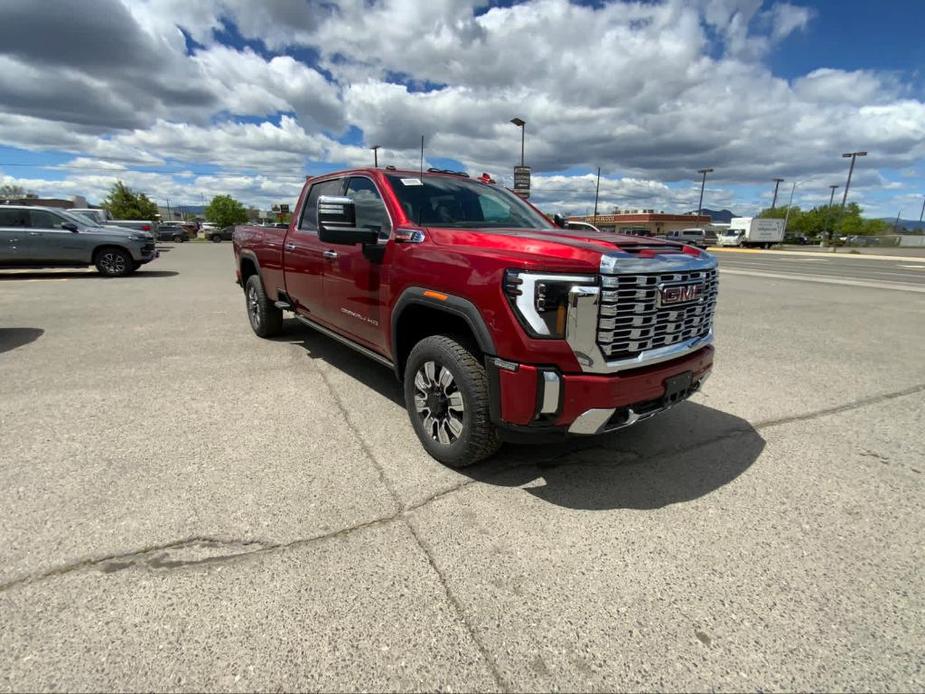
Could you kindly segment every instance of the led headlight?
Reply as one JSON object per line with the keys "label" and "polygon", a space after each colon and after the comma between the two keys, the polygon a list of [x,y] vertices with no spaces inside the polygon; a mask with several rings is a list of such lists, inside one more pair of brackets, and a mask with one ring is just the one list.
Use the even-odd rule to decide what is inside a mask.
{"label": "led headlight", "polygon": [[539,338],[561,339],[566,336],[566,324],[569,292],[576,285],[597,285],[595,276],[544,274],[510,270],[505,273],[504,284],[504,291],[521,323],[531,336]]}

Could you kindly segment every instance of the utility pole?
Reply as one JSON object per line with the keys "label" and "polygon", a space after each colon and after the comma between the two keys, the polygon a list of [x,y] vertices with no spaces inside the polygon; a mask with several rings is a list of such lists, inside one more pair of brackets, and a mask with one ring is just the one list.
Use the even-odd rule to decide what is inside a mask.
{"label": "utility pole", "polygon": [[923,216],[925,216],[925,200],[923,200],[922,212],[921,210],[919,220],[920,224],[923,220]]}
{"label": "utility pole", "polygon": [[779,184],[785,180],[782,178],[775,178],[771,179],[776,183],[775,184],[772,202],[771,209],[775,209],[778,192]]}
{"label": "utility pole", "polygon": [[848,176],[841,205],[842,210],[844,209],[848,194],[856,158],[866,156],[868,152],[864,151],[857,152],[843,153],[842,157],[851,159]]}
{"label": "utility pole", "polygon": [[788,225],[790,212],[792,207],[792,202],[796,185],[798,184],[794,181],[789,198],[785,217],[784,234],[786,234],[787,229]]}
{"label": "utility pole", "polygon": [[900,208],[895,221],[894,224],[894,229],[893,227],[894,234],[898,234],[898,230],[900,218],[902,213],[902,208]]}
{"label": "utility pole", "polygon": [[707,174],[712,172],[715,170],[712,168],[705,168],[697,171],[702,175],[702,182],[699,201],[698,206],[698,216],[702,216],[702,204],[706,178]]}
{"label": "utility pole", "polygon": [[834,184],[829,186],[831,190],[830,197],[830,201],[829,206],[831,207],[833,205],[835,190],[841,185],[837,184]]}
{"label": "utility pole", "polygon": [[172,221],[172,217],[169,199],[169,197],[166,198],[167,216],[169,221]]}
{"label": "utility pole", "polygon": [[839,184],[829,185],[831,191],[830,194],[830,200],[827,218],[827,224],[829,228],[826,233],[827,240],[831,242],[833,231],[832,227],[833,225],[832,217],[833,213],[833,209],[834,195],[837,188],[840,187]]}
{"label": "utility pole", "polygon": [[374,167],[378,169],[378,150],[380,149],[381,145],[375,145],[371,147],[371,148],[374,154]]}
{"label": "utility pole", "polygon": [[597,180],[595,196],[594,212],[595,224],[598,211],[599,187],[600,183],[600,174],[601,170],[598,166],[597,173]]}

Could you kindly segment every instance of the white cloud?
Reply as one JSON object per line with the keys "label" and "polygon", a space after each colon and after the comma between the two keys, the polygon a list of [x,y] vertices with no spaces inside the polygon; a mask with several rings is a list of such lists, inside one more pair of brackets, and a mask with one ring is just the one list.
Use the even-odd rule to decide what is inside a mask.
{"label": "white cloud", "polygon": [[[865,148],[871,153],[858,172],[908,168],[925,158],[925,103],[910,97],[899,77],[867,70],[843,71],[824,66],[791,81],[775,76],[764,63],[769,51],[784,38],[824,20],[813,10],[786,2],[764,4],[759,0],[715,0],[606,3],[599,7],[578,6],[563,0],[541,0],[485,10],[480,0],[345,0],[337,6],[321,1],[170,0],[91,3],[75,18],[25,0],[7,0],[0,12],[0,143],[23,148],[74,153],[73,171],[145,164],[195,169],[214,164],[221,172],[201,185],[221,182],[257,199],[268,194],[277,181],[281,192],[313,162],[367,163],[367,144],[382,144],[384,160],[414,167],[421,134],[426,138],[428,156],[457,158],[473,171],[507,172],[519,156],[519,131],[507,122],[514,114],[527,120],[527,160],[536,170],[535,191],[551,204],[587,204],[587,178],[552,176],[549,172],[602,167],[609,205],[667,208],[691,205],[690,192],[662,182],[690,180],[701,166],[713,166],[714,201],[733,200],[732,184],[767,182],[772,176],[840,180],[845,172],[840,152]],[[260,50],[223,45],[215,34],[230,22]],[[284,52],[294,45],[318,57],[318,66],[262,50]],[[365,145],[345,145],[336,140],[352,126],[362,131]],[[172,191],[177,177],[139,179]],[[190,54],[180,28],[202,46]],[[24,42],[19,35],[29,28],[43,40]],[[80,42],[59,40],[77,32]]]}

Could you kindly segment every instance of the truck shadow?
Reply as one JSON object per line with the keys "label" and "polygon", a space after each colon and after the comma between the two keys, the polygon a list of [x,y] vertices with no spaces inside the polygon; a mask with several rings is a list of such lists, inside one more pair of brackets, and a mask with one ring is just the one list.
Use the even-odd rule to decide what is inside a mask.
{"label": "truck shadow", "polygon": [[[695,401],[687,401],[653,419],[611,434],[597,437],[567,439],[559,443],[539,445],[504,444],[498,453],[487,461],[457,471],[460,475],[485,484],[507,487],[523,487],[527,493],[557,506],[583,510],[628,509],[649,510],[700,498],[735,480],[757,460],[766,445],[764,439],[746,420]],[[392,371],[293,321],[286,321],[286,335],[278,340],[301,345],[313,359],[320,359],[371,388],[404,411],[401,388]],[[709,399],[709,388],[697,398]],[[419,444],[411,431],[408,438]]]}
{"label": "truck shadow", "polygon": [[30,343],[36,340],[43,335],[45,331],[39,328],[0,328],[0,353],[12,350]]}

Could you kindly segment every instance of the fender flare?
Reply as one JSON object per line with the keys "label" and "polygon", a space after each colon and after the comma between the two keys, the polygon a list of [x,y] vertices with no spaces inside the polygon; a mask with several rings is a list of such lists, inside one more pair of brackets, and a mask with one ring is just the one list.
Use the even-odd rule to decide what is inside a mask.
{"label": "fender flare", "polygon": [[[243,249],[239,251],[238,266],[239,272],[244,259],[251,261],[254,265],[259,276],[260,276],[262,282],[262,274],[259,262],[255,253],[250,250]],[[243,286],[243,279],[242,284]]]}
{"label": "fender flare", "polygon": [[[391,350],[397,366],[398,344],[398,333],[397,326],[403,312],[409,305],[423,305],[461,318],[466,322],[475,338],[480,350],[487,355],[492,355],[496,354],[495,346],[490,332],[477,306],[467,299],[437,291],[415,286],[407,288],[403,291],[394,305],[391,314]],[[434,296],[425,293],[429,291],[433,291]]]}

